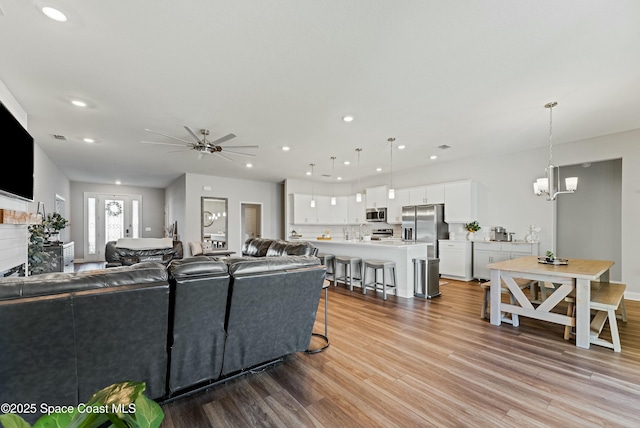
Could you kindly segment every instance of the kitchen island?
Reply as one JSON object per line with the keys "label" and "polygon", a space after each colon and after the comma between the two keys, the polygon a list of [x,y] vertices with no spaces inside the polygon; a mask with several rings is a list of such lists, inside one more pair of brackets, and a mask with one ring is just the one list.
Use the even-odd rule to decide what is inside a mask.
{"label": "kitchen island", "polygon": [[[396,262],[397,292],[398,297],[414,298],[413,269],[413,258],[427,257],[427,249],[432,244],[421,242],[404,242],[400,240],[356,241],[348,241],[336,238],[329,240],[307,240],[322,253],[332,254],[336,256],[350,256],[361,257],[363,261],[369,259],[388,260]],[[373,278],[373,271],[369,270],[368,279]],[[381,273],[378,278],[381,279]]]}

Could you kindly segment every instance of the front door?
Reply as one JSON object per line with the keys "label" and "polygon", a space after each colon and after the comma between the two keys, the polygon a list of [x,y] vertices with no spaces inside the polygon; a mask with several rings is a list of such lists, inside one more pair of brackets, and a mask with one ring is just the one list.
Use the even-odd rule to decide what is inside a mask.
{"label": "front door", "polygon": [[107,194],[85,193],[84,201],[85,207],[85,225],[84,229],[86,238],[84,248],[84,261],[104,261],[104,250],[107,242],[114,241],[124,237],[136,238],[140,237],[141,209],[141,195],[119,195]]}

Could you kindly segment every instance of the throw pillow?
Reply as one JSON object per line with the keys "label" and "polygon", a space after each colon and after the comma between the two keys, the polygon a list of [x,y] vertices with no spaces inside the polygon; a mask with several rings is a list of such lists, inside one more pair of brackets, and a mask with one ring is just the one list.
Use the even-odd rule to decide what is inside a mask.
{"label": "throw pillow", "polygon": [[213,249],[213,245],[211,241],[203,241],[201,245],[202,245],[202,249],[203,253],[208,253],[212,251]]}
{"label": "throw pillow", "polygon": [[194,256],[199,255],[203,253],[203,248],[201,243],[199,242],[190,242],[190,248],[192,256]]}

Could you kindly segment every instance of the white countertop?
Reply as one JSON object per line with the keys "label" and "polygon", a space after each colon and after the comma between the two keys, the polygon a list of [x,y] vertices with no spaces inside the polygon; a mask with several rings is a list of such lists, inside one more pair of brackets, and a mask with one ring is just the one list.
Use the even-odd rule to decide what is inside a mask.
{"label": "white countertop", "polygon": [[472,241],[464,239],[453,239],[455,240],[447,239],[441,239],[438,241],[447,242],[461,242],[478,243],[501,244],[538,244],[538,242],[528,242],[523,240],[505,241],[494,241],[476,240]]}
{"label": "white countertop", "polygon": [[305,239],[314,245],[318,243],[349,245],[362,246],[386,248],[400,248],[411,247],[428,246],[433,245],[432,243],[422,242],[405,242],[401,240],[382,240],[360,241],[352,240],[354,241],[347,241],[342,238],[333,238],[329,240]]}

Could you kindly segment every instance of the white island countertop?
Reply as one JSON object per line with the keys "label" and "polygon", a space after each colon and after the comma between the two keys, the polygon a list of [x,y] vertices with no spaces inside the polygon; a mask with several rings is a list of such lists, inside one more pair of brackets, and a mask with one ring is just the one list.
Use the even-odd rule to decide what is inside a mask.
{"label": "white island countertop", "polygon": [[386,248],[391,247],[398,248],[418,246],[427,246],[434,245],[431,243],[423,242],[403,241],[400,239],[389,239],[365,241],[351,240],[345,240],[342,238],[331,238],[330,240],[324,239],[306,239],[302,238],[296,240],[303,240],[309,242],[314,245],[317,243],[325,243],[345,245],[367,246],[380,247],[384,247]]}

